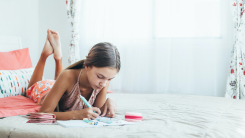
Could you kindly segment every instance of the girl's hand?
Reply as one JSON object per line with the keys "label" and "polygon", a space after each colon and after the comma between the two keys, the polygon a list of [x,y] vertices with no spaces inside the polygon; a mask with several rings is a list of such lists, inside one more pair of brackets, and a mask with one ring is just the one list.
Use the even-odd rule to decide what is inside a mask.
{"label": "girl's hand", "polygon": [[111,118],[115,117],[116,109],[117,111],[117,106],[115,101],[109,98],[107,98],[106,102],[104,104],[101,108],[101,111],[103,111],[102,115],[100,116],[102,117],[104,116],[109,117],[113,117]]}
{"label": "girl's hand", "polygon": [[87,108],[79,110],[74,111],[75,119],[78,120],[83,120],[84,118],[91,119],[96,119],[101,113],[100,109],[96,107],[91,107],[93,108]]}

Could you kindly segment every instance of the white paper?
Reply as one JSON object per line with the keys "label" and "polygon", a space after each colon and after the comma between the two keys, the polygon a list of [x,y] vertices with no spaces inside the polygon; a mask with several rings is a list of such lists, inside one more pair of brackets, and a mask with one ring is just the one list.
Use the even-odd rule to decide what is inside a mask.
{"label": "white paper", "polygon": [[[72,127],[94,127],[109,126],[117,126],[130,125],[137,124],[134,122],[129,122],[122,120],[120,120],[112,118],[111,119],[112,123],[110,124],[109,124],[95,120],[92,120],[90,121],[97,122],[99,123],[96,125],[92,125],[87,123],[82,120],[66,120],[68,121],[57,120],[57,124],[62,126],[65,127],[69,128]],[[111,118],[104,117],[98,117],[101,119],[109,119]]]}

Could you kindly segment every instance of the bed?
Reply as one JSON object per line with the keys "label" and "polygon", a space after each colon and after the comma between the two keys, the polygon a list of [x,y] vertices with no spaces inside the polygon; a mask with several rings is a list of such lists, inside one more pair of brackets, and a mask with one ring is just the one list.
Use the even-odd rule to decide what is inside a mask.
{"label": "bed", "polygon": [[118,108],[116,115],[116,119],[124,119],[125,112],[139,112],[143,114],[144,120],[136,125],[114,126],[91,128],[64,128],[58,125],[44,125],[28,124],[22,123],[25,118],[21,116],[8,117],[0,120],[0,137],[4,138],[19,137],[17,138],[38,137],[38,138],[45,137],[91,137],[89,138],[98,137],[96,138],[110,137],[114,138],[123,137],[147,137],[186,138],[240,138],[245,137],[245,108],[244,110],[245,101],[229,99],[221,97],[198,96],[186,95],[152,94],[136,94],[114,93],[107,96],[117,101]]}
{"label": "bed", "polygon": [[[245,101],[241,100],[228,99],[223,97],[200,96],[188,95],[160,94],[128,94],[123,92],[117,93],[107,94],[107,97],[111,98],[117,102],[117,110],[115,119],[124,119],[125,112],[138,112],[143,114],[143,121],[136,124],[137,125],[113,126],[90,128],[67,128],[57,125],[47,125],[27,124],[22,122],[27,119],[23,116],[13,116],[0,119],[0,138],[11,138],[15,137],[22,138],[35,137],[39,138],[46,137],[88,137],[92,138],[94,137],[98,138],[109,137],[115,138],[134,137],[156,137],[163,138],[161,137],[172,138],[240,138],[245,137]],[[11,50],[20,48],[21,43],[19,43],[11,48]],[[0,47],[2,52],[1,38],[0,36]],[[3,50],[10,51],[9,47]],[[20,41],[17,36],[16,42]]]}
{"label": "bed", "polygon": [[14,50],[19,49],[23,48],[22,47],[21,38],[17,36],[1,36],[0,34],[0,52],[5,52]]}

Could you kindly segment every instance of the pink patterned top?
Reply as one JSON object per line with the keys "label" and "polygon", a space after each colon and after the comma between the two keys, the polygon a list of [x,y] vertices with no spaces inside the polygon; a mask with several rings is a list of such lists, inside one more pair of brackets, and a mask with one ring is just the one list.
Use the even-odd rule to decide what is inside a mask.
{"label": "pink patterned top", "polygon": [[[59,102],[59,111],[62,112],[68,111],[79,110],[86,108],[87,108],[87,104],[86,106],[83,101],[80,98],[80,94],[79,79],[81,75],[82,71],[83,70],[81,70],[77,79],[77,81],[74,85],[71,91],[69,92],[65,92],[61,98]],[[93,105],[96,98],[96,97],[100,91],[99,90],[97,91],[93,90],[93,91],[90,98],[88,102],[91,105]],[[43,100],[44,101],[45,98],[48,93],[48,91],[41,99],[41,104]]]}

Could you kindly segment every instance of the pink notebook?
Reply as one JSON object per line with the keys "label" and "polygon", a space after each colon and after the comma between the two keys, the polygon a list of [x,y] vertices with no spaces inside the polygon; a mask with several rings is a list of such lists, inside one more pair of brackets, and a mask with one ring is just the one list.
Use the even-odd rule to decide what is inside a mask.
{"label": "pink notebook", "polygon": [[57,122],[55,120],[56,116],[54,114],[48,113],[30,113],[30,116],[28,117],[29,121],[26,122],[29,123],[53,123]]}

